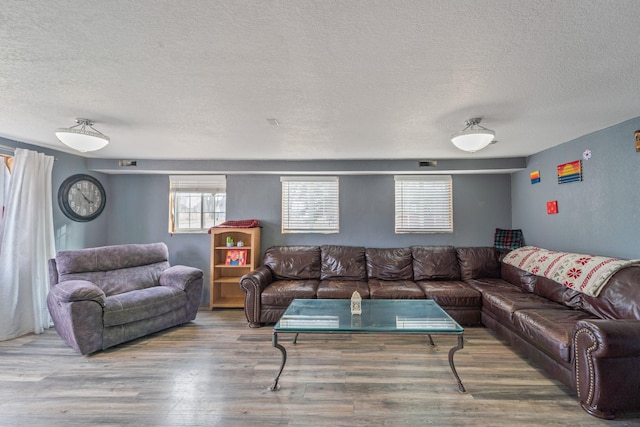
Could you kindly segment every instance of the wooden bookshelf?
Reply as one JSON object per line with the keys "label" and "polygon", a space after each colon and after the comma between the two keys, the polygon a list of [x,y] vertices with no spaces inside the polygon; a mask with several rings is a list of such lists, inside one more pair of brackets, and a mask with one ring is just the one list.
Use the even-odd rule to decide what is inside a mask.
{"label": "wooden bookshelf", "polygon": [[[244,308],[244,294],[239,286],[239,281],[242,276],[256,268],[258,264],[260,255],[260,228],[211,228],[210,297],[210,309],[219,308]],[[227,237],[233,238],[233,245],[227,246]],[[244,246],[238,246],[239,241],[243,242]],[[228,254],[230,260],[227,262]]]}

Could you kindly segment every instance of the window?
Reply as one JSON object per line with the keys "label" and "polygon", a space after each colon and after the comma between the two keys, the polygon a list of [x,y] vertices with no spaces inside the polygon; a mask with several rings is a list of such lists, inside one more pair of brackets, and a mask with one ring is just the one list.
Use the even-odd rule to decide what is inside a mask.
{"label": "window", "polygon": [[339,233],[339,177],[281,177],[282,189],[282,233]]}
{"label": "window", "polygon": [[451,175],[423,175],[414,176],[409,175],[405,176],[395,176],[395,233],[453,233],[452,182]]}
{"label": "window", "polygon": [[184,232],[202,232],[225,221],[226,215],[226,177],[222,175],[178,175],[170,177],[170,220],[169,233]]}

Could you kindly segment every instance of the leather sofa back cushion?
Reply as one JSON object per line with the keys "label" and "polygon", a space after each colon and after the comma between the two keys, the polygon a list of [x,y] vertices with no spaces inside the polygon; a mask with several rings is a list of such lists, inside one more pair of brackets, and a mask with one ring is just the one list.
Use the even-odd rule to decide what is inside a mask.
{"label": "leather sofa back cushion", "polygon": [[613,275],[613,276],[601,291],[598,297],[592,297],[585,294],[582,297],[582,308],[591,313],[605,319],[613,319],[640,320],[640,294],[638,286],[640,282],[640,266],[633,266],[622,269]]}
{"label": "leather sofa back cushion", "polygon": [[355,280],[366,281],[366,271],[365,248],[363,247],[325,245],[321,247],[321,280],[330,280],[334,279],[345,280]]}
{"label": "leather sofa back cushion", "polygon": [[582,294],[579,292],[565,286],[548,278],[540,276],[537,276],[535,282],[535,293],[548,299],[572,308],[580,308],[582,304]]}
{"label": "leather sofa back cushion", "polygon": [[383,249],[367,248],[366,252],[367,274],[370,279],[391,280],[413,280],[412,253],[410,248],[401,248]]}
{"label": "leather sofa back cushion", "polygon": [[537,276],[533,274],[509,264],[501,263],[501,278],[506,281],[527,291],[533,293],[535,290],[535,285]]}
{"label": "leather sofa back cushion", "polygon": [[269,267],[277,280],[300,279],[304,280],[320,278],[320,268],[321,262],[320,251],[320,247],[316,246],[275,246],[267,249],[263,258],[263,265]]}
{"label": "leather sofa back cushion", "polygon": [[466,248],[457,248],[456,252],[460,268],[461,276],[463,280],[483,278],[499,278],[501,269],[498,256],[498,252],[492,247],[470,247]]}
{"label": "leather sofa back cushion", "polygon": [[454,246],[412,246],[413,266],[413,270],[414,280],[460,280],[460,271]]}

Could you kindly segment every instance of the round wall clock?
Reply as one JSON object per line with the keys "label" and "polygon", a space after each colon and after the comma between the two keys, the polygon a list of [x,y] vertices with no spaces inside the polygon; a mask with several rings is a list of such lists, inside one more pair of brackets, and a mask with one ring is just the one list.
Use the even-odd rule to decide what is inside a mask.
{"label": "round wall clock", "polygon": [[58,203],[63,213],[69,218],[75,221],[82,222],[90,221],[98,217],[102,212],[106,204],[106,193],[101,183],[95,178],[89,175],[83,174],[77,174],[69,177],[61,184],[58,193]]}

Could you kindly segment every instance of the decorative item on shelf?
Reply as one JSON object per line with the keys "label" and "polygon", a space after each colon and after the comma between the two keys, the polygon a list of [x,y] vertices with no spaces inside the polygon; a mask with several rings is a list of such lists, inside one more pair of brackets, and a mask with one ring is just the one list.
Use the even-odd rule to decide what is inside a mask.
{"label": "decorative item on shelf", "polygon": [[232,237],[228,236],[226,239],[226,246],[229,247],[233,247],[234,245],[234,241]]}
{"label": "decorative item on shelf", "polygon": [[548,201],[547,204],[547,214],[551,215],[554,214],[558,214],[558,202],[556,201]]}
{"label": "decorative item on shelf", "polygon": [[584,160],[588,160],[592,157],[592,153],[591,150],[588,149],[583,152],[583,156],[582,156]]}
{"label": "decorative item on shelf", "polygon": [[495,132],[480,125],[482,118],[471,118],[465,122],[466,126],[463,130],[452,135],[451,140],[454,145],[459,149],[468,152],[475,152],[484,148],[488,145],[493,142],[495,136]]}
{"label": "decorative item on shelf", "polygon": [[358,292],[357,290],[353,292],[351,299],[351,314],[354,315],[358,315],[362,314],[362,297]]}
{"label": "decorative item on shelf", "polygon": [[530,173],[530,178],[531,184],[535,184],[540,182],[540,172],[541,171],[537,170]]}
{"label": "decorative item on shelf", "polygon": [[103,148],[110,142],[110,138],[93,128],[94,123],[92,120],[84,118],[76,118],[76,125],[69,128],[58,128],[55,132],[56,137],[65,145],[80,152],[87,152],[99,150]]}
{"label": "decorative item on shelf", "polygon": [[226,254],[225,265],[230,266],[245,266],[247,257],[247,250],[228,250]]}
{"label": "decorative item on shelf", "polygon": [[582,181],[582,175],[581,160],[576,160],[568,163],[558,165],[557,168],[558,183],[561,184],[573,182]]}
{"label": "decorative item on shelf", "polygon": [[213,228],[253,228],[260,227],[259,221],[255,219],[251,219],[249,220],[229,220],[222,223],[214,226]]}
{"label": "decorative item on shelf", "polygon": [[239,241],[238,240],[236,244],[238,247],[242,247],[244,246],[244,242],[240,240]]}

